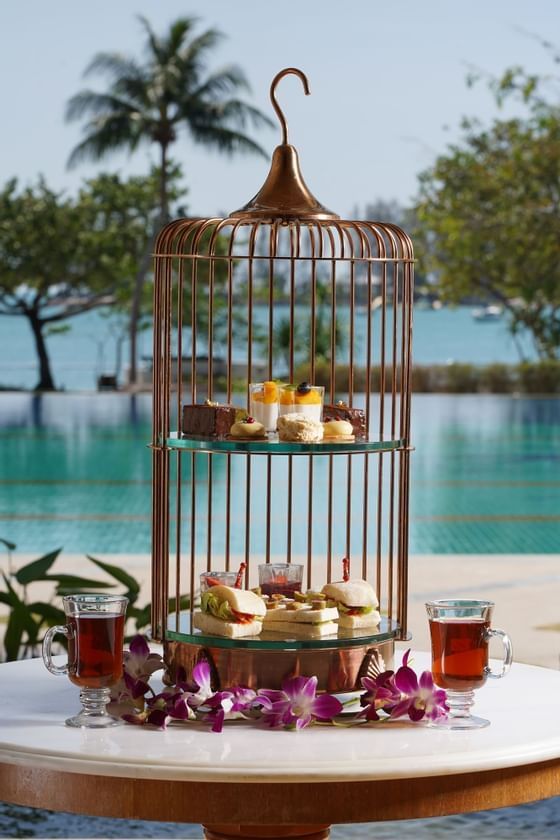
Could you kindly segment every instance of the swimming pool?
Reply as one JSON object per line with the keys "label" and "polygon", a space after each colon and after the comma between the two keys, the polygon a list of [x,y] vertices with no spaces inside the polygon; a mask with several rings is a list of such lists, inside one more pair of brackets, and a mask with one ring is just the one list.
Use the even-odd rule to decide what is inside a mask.
{"label": "swimming pool", "polygon": [[[0,536],[15,542],[21,552],[40,552],[60,546],[71,553],[148,553],[150,549],[150,400],[149,395],[4,393],[0,395]],[[560,549],[560,399],[486,395],[417,395],[413,401],[413,441],[416,448],[412,461],[410,549],[412,553],[557,553]],[[221,472],[216,468],[215,511],[220,510]],[[294,543],[294,553],[306,549]],[[255,551],[261,550],[257,533]],[[220,550],[219,537],[214,549]]]}

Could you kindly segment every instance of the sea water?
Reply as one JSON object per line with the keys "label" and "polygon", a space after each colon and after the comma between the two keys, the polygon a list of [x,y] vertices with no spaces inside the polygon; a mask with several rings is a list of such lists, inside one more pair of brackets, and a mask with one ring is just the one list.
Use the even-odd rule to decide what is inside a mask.
{"label": "sea water", "polygon": [[[495,362],[514,363],[519,362],[519,355],[504,318],[483,322],[474,320],[471,307],[460,306],[438,310],[417,310],[414,314],[414,334],[413,357],[416,364],[443,364],[451,362],[482,364]],[[96,388],[97,376],[103,373],[115,374],[117,362],[117,343],[122,335],[122,365],[119,374],[122,382],[128,357],[127,333],[116,331],[116,319],[100,309],[74,317],[67,322],[69,332],[47,336],[46,340],[56,386],[68,390],[91,390]],[[0,316],[0,387],[33,388],[37,380],[37,365],[32,334],[24,318]],[[365,358],[367,312],[358,308],[356,312],[355,337],[355,359]],[[152,331],[147,329],[139,334],[139,359],[148,365],[152,355]],[[344,363],[348,355],[348,307],[338,306],[337,311],[346,345],[339,353],[339,362]],[[266,307],[255,307],[254,321],[266,333],[269,312]],[[234,348],[234,361],[242,362],[246,356],[245,344],[241,341]],[[526,336],[521,339],[525,355],[530,359],[534,356],[532,347]],[[276,323],[287,316],[289,309],[279,305],[275,311]],[[378,309],[373,316],[373,334],[378,336],[381,313]],[[184,353],[190,353],[188,330],[184,330]],[[223,347],[218,342],[214,346],[214,355],[225,355]],[[259,347],[255,346],[254,361],[259,362]],[[208,352],[201,344],[197,352]],[[388,309],[387,322],[391,321],[391,313]]]}

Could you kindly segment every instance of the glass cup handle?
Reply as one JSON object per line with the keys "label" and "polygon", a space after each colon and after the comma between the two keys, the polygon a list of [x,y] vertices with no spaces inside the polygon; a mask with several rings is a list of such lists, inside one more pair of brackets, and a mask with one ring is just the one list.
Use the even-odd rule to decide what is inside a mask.
{"label": "glass cup handle", "polygon": [[505,676],[510,669],[513,658],[513,649],[511,641],[508,635],[504,631],[497,629],[487,629],[485,636],[487,640],[491,639],[493,637],[500,637],[502,641],[504,650],[504,657],[501,672],[497,673],[493,672],[489,666],[486,665],[485,672],[488,677],[499,679]]}
{"label": "glass cup handle", "polygon": [[45,666],[50,672],[56,675],[63,675],[68,673],[68,663],[61,666],[56,666],[53,661],[51,648],[54,636],[58,634],[64,635],[69,640],[72,636],[72,630],[66,625],[54,626],[48,629],[44,637],[42,647],[42,655]]}

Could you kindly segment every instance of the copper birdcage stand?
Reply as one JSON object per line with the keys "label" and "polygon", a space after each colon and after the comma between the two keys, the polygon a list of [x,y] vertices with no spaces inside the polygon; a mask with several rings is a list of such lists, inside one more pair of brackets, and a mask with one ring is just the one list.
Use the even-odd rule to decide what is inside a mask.
{"label": "copper birdcage stand", "polygon": [[[153,388],[153,486],[152,637],[163,641],[171,673],[181,664],[188,671],[201,657],[210,660],[216,684],[277,687],[291,674],[318,675],[320,689],[342,691],[359,687],[359,677],[391,664],[395,640],[407,637],[407,589],[410,423],[410,380],[414,253],[409,237],[396,225],[367,221],[344,221],[320,204],[307,188],[275,94],[277,83],[289,73],[298,76],[309,93],[307,79],[301,71],[288,67],[272,80],[271,99],[282,125],[282,143],[274,152],[270,172],[261,190],[246,206],[224,219],[181,219],[166,225],[157,239],[155,252]],[[343,555],[351,558],[353,576],[370,580],[378,594],[383,621],[378,628],[305,643],[291,640],[206,638],[190,628],[200,571],[233,568],[241,558],[246,565],[245,586],[256,586],[256,564],[276,560],[303,562],[308,589],[341,577],[339,562]],[[249,406],[249,382],[284,376],[291,382],[303,371],[311,384],[322,374],[330,403],[343,399],[350,408],[361,403],[366,413],[367,438],[343,445],[287,445],[194,439],[181,434],[182,405],[209,399]],[[279,354],[277,338],[281,321],[288,343]],[[341,350],[339,335],[342,314],[346,320],[346,342]]]}

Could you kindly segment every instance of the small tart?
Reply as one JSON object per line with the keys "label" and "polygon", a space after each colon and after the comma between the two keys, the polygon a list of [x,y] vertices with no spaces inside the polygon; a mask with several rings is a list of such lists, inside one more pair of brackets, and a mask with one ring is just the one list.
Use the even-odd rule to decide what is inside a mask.
{"label": "small tart", "polygon": [[343,420],[330,420],[323,423],[323,439],[326,441],[352,441],[355,439],[353,426],[349,421]]}
{"label": "small tart", "polygon": [[230,427],[230,437],[237,439],[265,439],[266,437],[265,429],[263,424],[256,421],[249,422],[245,421],[237,421]]}
{"label": "small tart", "polygon": [[280,440],[288,442],[320,442],[323,438],[323,424],[319,421],[300,413],[288,413],[278,418],[278,431]]}

